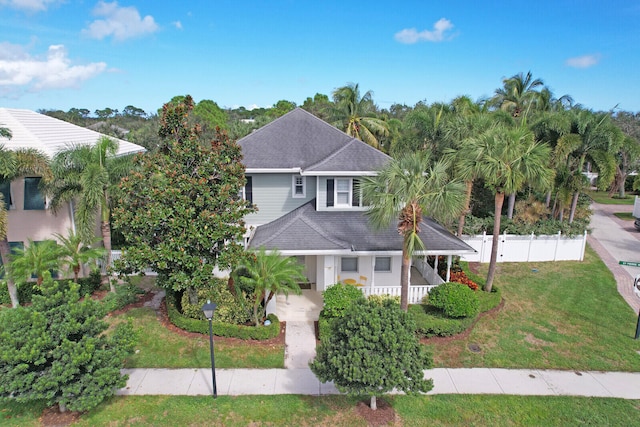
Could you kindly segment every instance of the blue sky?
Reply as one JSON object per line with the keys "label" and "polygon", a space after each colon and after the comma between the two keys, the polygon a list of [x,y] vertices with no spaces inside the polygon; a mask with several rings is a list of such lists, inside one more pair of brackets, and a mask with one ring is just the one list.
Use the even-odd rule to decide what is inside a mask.
{"label": "blue sky", "polygon": [[544,0],[532,2],[451,0],[447,1],[406,1],[260,0],[146,1],[0,0],[0,106],[31,109],[118,108],[133,105],[149,112],[158,109],[175,95],[191,94],[196,101],[209,98],[223,107],[269,107],[282,98],[299,104],[316,93],[330,94],[334,89],[354,81],[364,91],[373,90],[375,103],[386,109],[395,102],[413,105],[420,100],[448,102],[458,95],[468,95],[475,99],[492,95],[506,77],[529,71],[546,83],[557,97],[568,94],[588,109],[608,110],[614,107],[630,111],[640,111],[640,2],[628,0]]}

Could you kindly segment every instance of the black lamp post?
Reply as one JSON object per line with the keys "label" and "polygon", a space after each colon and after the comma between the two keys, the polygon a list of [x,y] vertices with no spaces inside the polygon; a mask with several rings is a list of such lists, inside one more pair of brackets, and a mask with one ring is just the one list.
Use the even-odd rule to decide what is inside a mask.
{"label": "black lamp post", "polygon": [[215,365],[214,350],[213,339],[212,322],[213,314],[217,306],[215,303],[211,303],[211,301],[207,299],[207,303],[202,306],[202,310],[204,314],[204,316],[208,319],[209,323],[210,350],[211,357],[212,377],[213,393],[213,397],[216,398],[217,396],[217,391],[215,369]]}

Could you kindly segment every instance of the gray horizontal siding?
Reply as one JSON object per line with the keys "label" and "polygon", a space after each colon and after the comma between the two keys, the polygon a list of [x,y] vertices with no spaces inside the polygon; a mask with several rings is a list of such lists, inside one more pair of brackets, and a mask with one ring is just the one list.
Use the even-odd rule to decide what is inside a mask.
{"label": "gray horizontal siding", "polygon": [[316,178],[307,176],[306,178],[306,194],[304,198],[292,198],[292,174],[283,174],[252,174],[253,202],[258,208],[257,212],[249,215],[245,218],[247,225],[258,225],[268,223],[301,206],[316,197]]}

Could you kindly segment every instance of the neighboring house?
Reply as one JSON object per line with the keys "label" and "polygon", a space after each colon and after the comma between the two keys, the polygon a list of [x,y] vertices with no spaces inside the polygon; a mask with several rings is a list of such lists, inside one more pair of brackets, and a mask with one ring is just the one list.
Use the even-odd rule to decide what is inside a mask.
{"label": "neighboring house", "polygon": [[[71,202],[66,209],[62,209],[56,214],[49,210],[47,201],[39,189],[40,176],[24,176],[10,182],[0,182],[0,189],[8,208],[8,239],[12,247],[23,246],[28,240],[39,241],[53,238],[53,233],[67,234],[67,230],[74,227],[73,218],[73,206]],[[59,152],[71,147],[84,144],[92,145],[106,135],[29,110],[0,108],[0,126],[9,129],[13,135],[11,139],[0,137],[0,142],[6,149],[31,148],[42,150],[50,159]],[[144,151],[143,147],[117,138],[119,145],[118,156]]]}
{"label": "neighboring house", "polygon": [[[319,292],[338,282],[350,283],[361,287],[365,294],[384,294],[399,295],[402,246],[403,242],[395,220],[386,230],[376,231],[370,226],[359,188],[360,177],[374,175],[390,161],[390,157],[365,143],[353,138],[302,109],[297,108],[238,141],[243,151],[247,182],[243,196],[256,205],[259,210],[245,218],[248,229],[247,247],[276,250],[286,256],[295,256],[304,266],[310,289]],[[418,302],[429,288],[443,282],[423,260],[426,255],[447,255],[450,264],[451,256],[475,253],[475,250],[429,218],[424,218],[420,235],[426,249],[415,256],[411,280],[410,302]]]}

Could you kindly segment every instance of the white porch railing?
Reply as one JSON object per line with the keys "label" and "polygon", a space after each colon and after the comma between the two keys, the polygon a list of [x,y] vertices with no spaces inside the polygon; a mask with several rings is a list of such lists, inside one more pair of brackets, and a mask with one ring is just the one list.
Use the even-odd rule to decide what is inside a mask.
{"label": "white porch railing", "polygon": [[[409,286],[408,304],[419,304],[424,296],[428,294],[431,289],[438,285],[426,285],[422,286]],[[401,286],[390,286],[384,287],[380,287],[373,287],[373,291],[370,287],[362,287],[361,289],[365,296],[368,296],[373,294],[378,295],[401,296]]]}
{"label": "white porch railing", "polygon": [[[122,254],[122,250],[112,250],[111,253],[111,258],[112,264],[113,266],[113,262],[121,258]],[[152,276],[156,276],[157,274],[156,272],[149,268],[144,270],[145,275]],[[106,267],[106,266],[102,261],[100,264],[101,272],[103,275],[107,274]]]}

